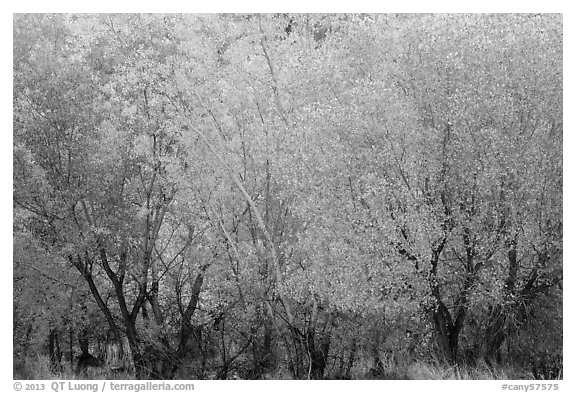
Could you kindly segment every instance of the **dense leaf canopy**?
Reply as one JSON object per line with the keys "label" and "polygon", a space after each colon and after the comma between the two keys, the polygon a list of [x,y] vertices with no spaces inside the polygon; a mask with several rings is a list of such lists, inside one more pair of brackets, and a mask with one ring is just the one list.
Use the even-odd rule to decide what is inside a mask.
{"label": "dense leaf canopy", "polygon": [[385,358],[404,363],[433,357],[451,363],[513,364],[529,368],[531,361],[551,362],[562,354],[562,18],[555,15],[49,15],[14,15],[13,181],[14,219],[14,321],[15,359],[20,362],[35,353],[49,353],[53,368],[61,367],[60,342],[68,341],[70,363],[79,349],[85,357],[103,343],[122,346],[124,368],[139,378],[225,378],[234,372],[245,378],[259,378],[285,370],[293,378],[358,377],[371,367],[372,377],[383,378]]}

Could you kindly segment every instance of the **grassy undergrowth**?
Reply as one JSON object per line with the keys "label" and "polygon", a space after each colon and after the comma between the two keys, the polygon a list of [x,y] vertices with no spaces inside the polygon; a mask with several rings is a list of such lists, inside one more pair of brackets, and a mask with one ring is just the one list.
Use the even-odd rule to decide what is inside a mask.
{"label": "grassy undergrowth", "polygon": [[[458,365],[450,366],[440,362],[426,362],[418,361],[403,365],[396,364],[391,362],[383,365],[382,369],[377,373],[369,369],[367,365],[360,361],[352,370],[351,379],[400,380],[504,380],[535,379],[529,370],[511,366],[490,367],[484,363],[474,367]],[[79,375],[74,373],[69,363],[63,364],[62,371],[56,372],[52,371],[48,357],[41,356],[36,358],[30,358],[23,362],[16,362],[14,368],[14,379],[43,380],[51,379],[60,380],[70,380],[135,379],[133,374],[126,373],[114,373],[105,367],[99,368],[90,368],[84,373]],[[283,380],[292,379],[288,370],[279,369],[262,377],[262,379]],[[231,379],[238,379],[239,373],[231,373]],[[191,375],[188,379],[199,379]],[[325,379],[336,379],[330,375]],[[208,373],[205,379],[212,379]],[[559,379],[563,379],[561,374]]]}

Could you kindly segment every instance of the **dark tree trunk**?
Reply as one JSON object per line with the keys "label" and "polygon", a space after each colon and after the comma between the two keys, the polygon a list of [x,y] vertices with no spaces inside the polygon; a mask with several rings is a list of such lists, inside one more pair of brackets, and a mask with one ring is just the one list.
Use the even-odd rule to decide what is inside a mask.
{"label": "dark tree trunk", "polygon": [[328,313],[325,317],[324,323],[321,329],[318,330],[318,321],[320,314],[320,307],[315,299],[310,320],[306,333],[304,342],[309,363],[309,368],[307,371],[307,377],[310,379],[323,379],[325,370],[327,363],[328,353],[330,345],[330,339],[329,330],[330,330],[333,318],[333,313]]}
{"label": "dark tree trunk", "polygon": [[195,333],[195,327],[191,324],[191,319],[196,310],[200,294],[204,279],[204,274],[209,265],[205,263],[202,267],[196,278],[192,288],[192,295],[181,317],[180,337],[177,350],[171,358],[171,366],[167,376],[172,379],[180,366],[181,366],[183,360],[187,354],[187,348],[189,340]]}
{"label": "dark tree trunk", "polygon": [[263,336],[261,341],[257,340],[253,341],[252,349],[253,365],[253,369],[250,376],[254,379],[260,379],[265,374],[274,369],[276,365],[276,361],[273,348],[273,323],[267,315],[260,315],[263,320]]}
{"label": "dark tree trunk", "polygon": [[451,314],[443,302],[438,281],[437,271],[439,259],[446,242],[446,237],[432,250],[431,267],[429,278],[429,282],[432,296],[435,298],[435,305],[431,314],[433,322],[435,327],[438,346],[443,359],[452,365],[457,361],[458,353],[458,341],[459,329],[453,322]]}
{"label": "dark tree trunk", "polygon": [[444,360],[451,364],[456,363],[459,359],[459,335],[462,326],[453,323],[451,315],[445,305],[440,301],[438,301],[438,305],[433,315],[437,336],[438,345]]}
{"label": "dark tree trunk", "polygon": [[83,329],[80,333],[78,339],[79,345],[81,352],[81,354],[89,354],[89,334],[87,329]]}
{"label": "dark tree trunk", "polygon": [[78,338],[79,345],[82,353],[78,356],[75,370],[76,374],[79,374],[86,371],[90,367],[102,367],[104,363],[103,359],[97,358],[90,354],[89,350],[89,346],[90,340],[89,333],[87,329],[83,329],[80,334]]}
{"label": "dark tree trunk", "polygon": [[74,331],[72,327],[73,326],[70,326],[68,334],[68,339],[69,349],[68,347],[69,353],[69,357],[70,367],[73,368],[74,358],[73,344],[74,338]]}
{"label": "dark tree trunk", "polygon": [[[515,313],[515,308],[505,310],[503,306],[499,304],[492,308],[490,318],[484,336],[481,352],[481,356],[488,364],[497,363],[499,362],[500,349],[507,336],[506,325],[507,317]],[[517,260],[516,241],[515,238],[508,241],[508,276],[504,284],[504,292],[506,297],[512,298],[516,292],[516,288],[519,264]]]}
{"label": "dark tree trunk", "polygon": [[61,365],[62,353],[60,343],[59,344],[58,331],[55,329],[50,329],[48,343],[48,347],[50,359],[51,367],[53,372],[62,372],[62,363]]}
{"label": "dark tree trunk", "polygon": [[506,322],[506,315],[502,306],[498,305],[492,309],[492,311],[485,334],[481,352],[483,359],[489,364],[498,363],[498,356],[500,352],[500,349],[507,335],[505,328]]}
{"label": "dark tree trunk", "polygon": [[466,274],[463,286],[459,291],[457,299],[454,305],[454,315],[453,317],[443,301],[437,276],[437,267],[440,255],[444,247],[444,243],[446,239],[433,251],[433,256],[431,262],[432,268],[430,274],[431,279],[430,284],[432,294],[436,300],[436,305],[432,317],[437,335],[438,346],[442,355],[442,358],[450,364],[454,364],[461,361],[459,346],[459,340],[460,334],[464,326],[468,311],[469,299],[470,292],[474,285],[477,279],[477,275],[482,265],[481,263],[474,264],[475,252],[470,237],[470,231],[466,227],[464,230],[464,243],[466,251]]}
{"label": "dark tree trunk", "polygon": [[104,315],[110,327],[118,340],[121,340],[121,336],[120,331],[109,308],[102,298],[94,281],[92,274],[92,268],[93,260],[87,256],[83,259],[79,254],[75,260],[70,254],[69,259],[72,265],[76,267],[77,269],[87,282],[94,298],[100,309]]}
{"label": "dark tree trunk", "polygon": [[[313,333],[307,333],[306,345],[310,364],[309,365],[309,379],[323,379],[324,372],[326,365],[326,356],[328,354],[322,351],[327,348],[322,348],[322,343],[318,349],[315,345],[315,338]],[[329,346],[329,340],[328,343]]]}
{"label": "dark tree trunk", "polygon": [[275,359],[274,352],[272,348],[273,330],[273,326],[272,321],[268,318],[266,318],[264,324],[264,333],[262,350],[261,359],[259,359],[259,366],[263,372],[273,369],[275,366]]}

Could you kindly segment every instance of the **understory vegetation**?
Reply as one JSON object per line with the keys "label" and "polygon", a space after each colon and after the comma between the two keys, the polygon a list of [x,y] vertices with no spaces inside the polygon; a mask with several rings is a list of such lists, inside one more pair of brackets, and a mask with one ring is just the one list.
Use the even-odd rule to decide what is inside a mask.
{"label": "understory vegetation", "polygon": [[14,379],[562,379],[563,235],[562,206],[563,72],[561,15],[466,15],[325,15],[307,14],[241,15],[80,15],[14,15],[13,159]]}

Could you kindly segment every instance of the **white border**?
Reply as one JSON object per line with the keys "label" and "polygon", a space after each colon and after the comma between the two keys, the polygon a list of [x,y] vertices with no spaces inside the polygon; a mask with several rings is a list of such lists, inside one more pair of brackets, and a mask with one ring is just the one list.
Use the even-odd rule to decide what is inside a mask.
{"label": "white border", "polygon": [[[575,197],[572,171],[575,167],[574,140],[574,99],[573,94],[574,78],[572,73],[576,68],[574,61],[574,17],[565,1],[522,2],[488,1],[469,2],[461,1],[418,1],[380,2],[360,0],[341,2],[294,0],[284,3],[274,3],[270,1],[168,1],[157,1],[125,2],[106,0],[95,2],[81,2],[77,1],[18,1],[8,5],[9,12],[0,14],[3,56],[2,66],[1,91],[2,123],[6,141],[1,146],[1,178],[2,185],[0,219],[0,235],[2,250],[5,256],[1,265],[0,299],[4,299],[5,321],[1,326],[4,349],[0,357],[3,366],[0,370],[3,391],[12,391],[12,288],[12,190],[12,135],[11,131],[12,117],[12,13],[41,12],[184,12],[196,13],[215,12],[438,12],[544,12],[563,13],[564,39],[564,114],[564,215],[564,381],[559,381],[561,391],[576,391],[574,360],[575,341],[571,331],[574,327],[574,251],[574,205]],[[388,388],[395,390],[405,389],[426,391],[459,392],[464,388],[470,392],[501,391],[502,381],[278,381],[197,381],[196,390],[200,391],[206,388],[219,390],[262,391],[272,388],[315,390],[365,389],[381,391]],[[524,384],[537,381],[517,381]]]}

